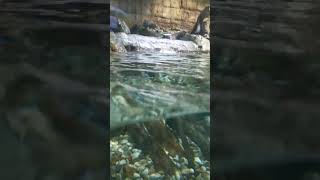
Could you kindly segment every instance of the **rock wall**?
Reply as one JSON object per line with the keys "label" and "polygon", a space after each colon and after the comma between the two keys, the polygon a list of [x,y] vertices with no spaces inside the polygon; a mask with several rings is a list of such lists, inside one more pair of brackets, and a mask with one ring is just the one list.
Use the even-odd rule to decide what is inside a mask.
{"label": "rock wall", "polygon": [[320,30],[319,21],[320,23],[320,1],[300,0],[236,0],[213,0],[211,4],[213,15],[212,21],[213,25],[214,41],[217,46],[243,48],[248,48],[276,53],[293,55],[304,54],[312,55],[319,54],[317,47],[320,47]]}
{"label": "rock wall", "polygon": [[123,10],[129,14],[129,16],[134,18],[137,22],[147,19],[151,20],[155,22],[164,27],[172,27],[186,30],[191,31],[193,26],[197,19],[197,17],[204,8],[209,5],[209,0],[138,0],[134,1],[130,0],[111,0],[111,5],[115,6]]}

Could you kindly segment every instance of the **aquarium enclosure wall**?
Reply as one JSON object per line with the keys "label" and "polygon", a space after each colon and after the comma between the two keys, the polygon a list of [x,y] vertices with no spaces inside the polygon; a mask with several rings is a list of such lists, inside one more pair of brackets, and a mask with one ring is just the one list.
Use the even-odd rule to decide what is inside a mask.
{"label": "aquarium enclosure wall", "polygon": [[110,126],[111,133],[110,138],[110,157],[111,179],[133,178],[138,179],[210,179],[210,53],[210,12],[209,1],[191,0],[148,0],[143,1],[111,0],[110,13]]}

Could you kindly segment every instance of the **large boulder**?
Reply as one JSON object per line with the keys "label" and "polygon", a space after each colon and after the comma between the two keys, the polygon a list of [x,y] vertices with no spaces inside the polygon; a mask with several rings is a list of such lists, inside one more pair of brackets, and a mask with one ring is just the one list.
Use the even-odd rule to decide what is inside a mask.
{"label": "large boulder", "polygon": [[114,52],[127,52],[127,51],[121,39],[117,38],[119,37],[113,32],[110,32],[110,50]]}

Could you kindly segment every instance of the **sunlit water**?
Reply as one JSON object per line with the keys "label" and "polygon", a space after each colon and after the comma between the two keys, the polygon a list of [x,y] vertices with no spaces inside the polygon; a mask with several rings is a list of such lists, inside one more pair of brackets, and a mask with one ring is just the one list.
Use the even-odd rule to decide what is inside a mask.
{"label": "sunlit water", "polygon": [[119,123],[119,121],[130,122],[151,120],[161,117],[168,117],[179,114],[203,112],[209,112],[210,84],[210,54],[178,54],[144,53],[129,53],[127,54],[112,54],[110,66],[111,108],[111,128]]}

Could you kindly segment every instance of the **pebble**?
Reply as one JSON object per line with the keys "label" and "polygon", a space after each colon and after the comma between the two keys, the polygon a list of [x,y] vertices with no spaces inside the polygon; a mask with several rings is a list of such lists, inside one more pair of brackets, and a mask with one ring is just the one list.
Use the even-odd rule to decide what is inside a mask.
{"label": "pebble", "polygon": [[152,180],[158,180],[163,178],[164,177],[160,174],[158,173],[154,173],[150,175],[149,179]]}
{"label": "pebble", "polygon": [[181,178],[181,174],[180,171],[176,171],[175,174],[175,178],[178,180],[182,179]]}
{"label": "pebble", "polygon": [[[190,156],[193,157],[193,163],[188,163],[188,158],[174,154],[171,156],[168,155],[173,163],[175,164],[173,168],[175,173],[170,176],[166,175],[162,170],[158,171],[155,170],[154,163],[150,157],[144,154],[142,150],[135,148],[133,144],[129,140],[127,135],[120,135],[120,136],[113,138],[110,142],[111,155],[110,159],[113,163],[111,171],[111,179],[129,179],[140,180],[144,179],[155,180],[161,180],[165,179],[174,180],[193,179],[202,180],[209,180],[210,172],[210,163],[201,158],[197,152],[199,148],[193,148],[193,154]],[[191,164],[195,165],[195,169],[190,168],[188,164]],[[129,168],[125,168],[128,166]]]}
{"label": "pebble", "polygon": [[149,173],[149,171],[146,167],[142,172],[141,174],[144,176],[147,176]]}
{"label": "pebble", "polygon": [[188,160],[184,157],[181,158],[183,164],[188,165]]}
{"label": "pebble", "polygon": [[131,156],[133,160],[138,158],[140,155],[140,153],[136,152],[131,155]]}
{"label": "pebble", "polygon": [[133,178],[139,178],[140,176],[140,174],[136,173],[135,172],[133,176],[135,177]]}
{"label": "pebble", "polygon": [[202,164],[202,162],[199,157],[195,157],[194,160],[194,162],[198,164]]}
{"label": "pebble", "polygon": [[127,144],[128,142],[129,141],[125,139],[121,141],[121,144]]}
{"label": "pebble", "polygon": [[201,165],[200,169],[203,173],[204,172],[206,171],[206,167],[202,166]]}
{"label": "pebble", "polygon": [[121,165],[119,166],[124,165],[128,162],[127,161],[123,159],[123,160],[118,161],[118,165]]}
{"label": "pebble", "polygon": [[195,171],[191,168],[189,169],[184,169],[182,170],[182,174],[193,174],[194,172]]}

